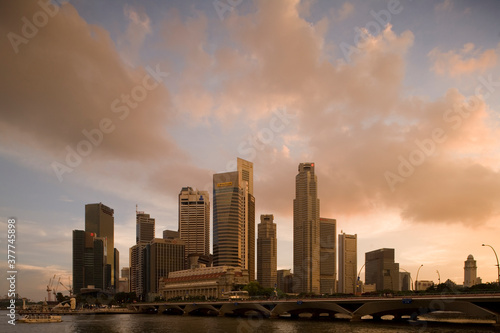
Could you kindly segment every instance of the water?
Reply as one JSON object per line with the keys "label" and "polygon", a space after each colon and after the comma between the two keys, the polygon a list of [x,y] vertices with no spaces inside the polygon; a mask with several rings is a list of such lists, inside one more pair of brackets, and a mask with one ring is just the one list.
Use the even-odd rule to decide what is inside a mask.
{"label": "water", "polygon": [[353,322],[303,319],[296,320],[288,319],[255,319],[220,317],[201,317],[135,314],[62,316],[63,323],[50,323],[28,324],[18,323],[14,326],[7,323],[7,311],[1,311],[0,332],[50,333],[54,332],[81,333],[104,332],[108,333],[129,332],[133,333],[150,332],[206,332],[210,333],[233,332],[243,333],[252,332],[281,332],[285,333],[322,332],[330,332],[347,333],[351,332],[370,333],[402,332],[461,333],[484,332],[500,332],[500,328],[491,326],[473,325],[453,325],[418,323]]}

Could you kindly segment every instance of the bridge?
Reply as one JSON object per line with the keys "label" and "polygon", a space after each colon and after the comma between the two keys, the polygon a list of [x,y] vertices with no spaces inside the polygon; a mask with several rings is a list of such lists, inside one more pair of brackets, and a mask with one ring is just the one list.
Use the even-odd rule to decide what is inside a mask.
{"label": "bridge", "polygon": [[364,319],[380,320],[383,316],[392,316],[393,320],[406,320],[411,319],[416,320],[418,316],[434,314],[459,316],[464,319],[486,320],[500,325],[500,295],[454,295],[414,296],[399,297],[362,297],[305,299],[262,301],[242,300],[238,301],[200,302],[141,303],[129,305],[129,309],[139,312],[148,313],[184,315],[237,316],[256,316],[262,318],[290,317],[295,318],[307,316],[312,318],[327,317],[334,319],[339,317],[357,321]]}

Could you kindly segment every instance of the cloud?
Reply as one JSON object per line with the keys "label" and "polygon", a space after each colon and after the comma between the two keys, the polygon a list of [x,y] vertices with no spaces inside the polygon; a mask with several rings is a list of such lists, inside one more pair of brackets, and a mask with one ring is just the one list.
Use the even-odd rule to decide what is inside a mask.
{"label": "cloud", "polygon": [[151,21],[148,15],[144,11],[143,9],[140,10],[129,5],[125,4],[123,9],[124,15],[129,21],[129,24],[125,33],[125,34],[118,39],[117,44],[119,50],[122,57],[126,63],[132,66],[138,62],[140,58],[139,54],[141,50],[145,39],[147,35],[151,34]]}
{"label": "cloud", "polygon": [[330,16],[334,22],[341,22],[350,17],[351,15],[354,11],[354,5],[349,2],[344,2],[341,8],[337,9],[332,8],[330,11]]}
{"label": "cloud", "polygon": [[441,52],[439,48],[435,48],[427,54],[433,62],[432,70],[439,75],[446,75],[454,78],[469,74],[477,73],[477,72],[481,73],[490,68],[496,66],[498,55],[496,49],[488,49],[481,53],[481,50],[475,49],[475,45],[472,43],[466,43],[461,50],[451,50],[447,52]]}
{"label": "cloud", "polygon": [[444,1],[435,5],[435,11],[440,12],[445,12],[453,10],[454,4],[452,0],[444,0]]}

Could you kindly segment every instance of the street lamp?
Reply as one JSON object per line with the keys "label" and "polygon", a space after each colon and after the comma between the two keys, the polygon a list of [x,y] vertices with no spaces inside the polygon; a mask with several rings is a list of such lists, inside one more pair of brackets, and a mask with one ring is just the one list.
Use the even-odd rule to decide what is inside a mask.
{"label": "street lamp", "polygon": [[440,283],[440,274],[438,270],[436,270],[436,271],[438,275],[438,286]]}
{"label": "street lamp", "polygon": [[358,273],[356,283],[355,281],[355,286],[354,293],[356,296],[357,285],[358,287],[358,281],[360,280],[360,276],[361,270],[365,267],[366,263],[365,261],[365,264],[363,264]]}
{"label": "street lamp", "polygon": [[498,282],[500,285],[500,267],[498,257],[496,252],[494,248],[490,245],[486,244],[482,244],[482,246],[486,246],[490,247],[493,251],[495,255],[497,263],[497,265],[496,265],[498,269]]}
{"label": "street lamp", "polygon": [[423,268],[423,264],[421,264],[417,271],[415,283],[415,289],[413,290],[418,291],[418,275],[421,268],[422,266]]}

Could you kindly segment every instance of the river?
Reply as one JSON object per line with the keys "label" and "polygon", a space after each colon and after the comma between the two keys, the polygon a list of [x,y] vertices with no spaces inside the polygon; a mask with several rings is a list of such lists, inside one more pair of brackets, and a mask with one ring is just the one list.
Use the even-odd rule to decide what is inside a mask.
{"label": "river", "polygon": [[62,316],[63,323],[44,323],[32,324],[18,323],[14,326],[8,323],[7,311],[1,311],[0,332],[52,333],[56,332],[77,333],[95,333],[99,332],[116,333],[128,332],[132,333],[153,332],[206,332],[211,333],[234,332],[240,333],[255,332],[311,333],[324,332],[331,332],[346,333],[351,332],[370,333],[403,332],[467,333],[478,332],[500,332],[500,327],[478,325],[436,324],[421,322],[416,323],[366,322],[357,322],[302,319],[257,319],[221,317],[172,316],[164,315],[130,314],[102,315],[72,315]]}

